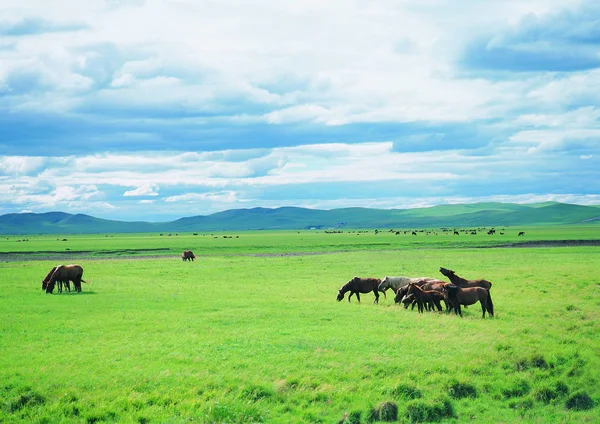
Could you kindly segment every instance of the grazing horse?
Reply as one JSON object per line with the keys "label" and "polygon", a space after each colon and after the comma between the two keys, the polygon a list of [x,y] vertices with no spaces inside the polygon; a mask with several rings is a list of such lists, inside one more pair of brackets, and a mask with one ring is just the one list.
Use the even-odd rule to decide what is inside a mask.
{"label": "grazing horse", "polygon": [[81,292],[81,282],[88,283],[82,279],[83,272],[83,268],[79,265],[75,264],[70,265],[60,265],[55,268],[46,285],[46,293],[52,293],[54,289],[56,282],[60,281],[64,282],[72,281],[76,292]]}
{"label": "grazing horse", "polygon": [[[374,303],[378,303],[379,298],[378,287],[381,282],[381,280],[377,278],[363,278],[355,277],[347,283],[342,286],[338,291],[337,297],[337,301],[341,301],[343,299],[346,292],[350,291],[350,295],[348,297],[348,302],[350,302],[351,295],[355,294],[358,301],[360,304],[360,297],[359,293],[367,293],[373,291],[375,295],[375,299]],[[384,296],[386,296],[385,292],[383,290]]]}
{"label": "grazing horse", "polygon": [[465,288],[466,287],[481,287],[489,290],[492,286],[492,283],[484,279],[471,280],[467,280],[455,274],[456,273],[452,270],[440,267],[440,272],[445,276],[449,278],[452,283],[457,286]]}
{"label": "grazing horse", "polygon": [[[48,283],[50,280],[52,275],[55,271],[57,267],[58,266],[54,266],[42,281],[42,290],[46,290]],[[70,285],[69,280],[57,280],[56,283],[58,283],[58,292],[62,294],[63,285],[70,293]]]}
{"label": "grazing horse", "polygon": [[186,261],[186,260],[190,261],[194,261],[195,257],[196,257],[192,251],[190,250],[186,250],[182,252],[182,261]]}
{"label": "grazing horse", "polygon": [[409,284],[408,289],[408,294],[412,294],[416,297],[419,312],[422,313],[425,308],[424,305],[428,304],[430,309],[433,310],[434,305],[441,313],[442,309],[440,302],[444,299],[444,295],[440,292],[435,290],[424,290],[416,284]]}
{"label": "grazing horse", "polygon": [[391,288],[396,292],[402,287],[407,286],[410,282],[415,283],[419,281],[426,280],[433,280],[433,278],[427,277],[422,277],[414,278],[402,276],[385,276],[381,281],[378,290],[384,292]]}
{"label": "grazing horse", "polygon": [[449,301],[454,308],[456,314],[458,314],[462,317],[461,305],[472,305],[479,301],[482,309],[482,318],[485,318],[486,310],[492,318],[494,315],[494,309],[493,304],[489,290],[481,287],[471,287],[463,288],[453,285],[447,285],[445,288]]}

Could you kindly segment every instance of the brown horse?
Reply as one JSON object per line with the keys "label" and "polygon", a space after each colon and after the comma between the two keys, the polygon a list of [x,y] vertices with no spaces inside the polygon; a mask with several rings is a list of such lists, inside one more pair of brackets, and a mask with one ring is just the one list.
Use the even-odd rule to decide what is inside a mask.
{"label": "brown horse", "polygon": [[[342,286],[338,291],[337,297],[337,301],[341,301],[343,299],[346,292],[350,291],[350,295],[348,297],[348,302],[350,302],[351,295],[355,294],[358,301],[360,304],[360,297],[359,293],[368,293],[373,291],[375,295],[375,299],[374,303],[378,303],[379,297],[379,292],[378,287],[381,282],[381,280],[377,278],[363,278],[355,277],[347,283]],[[386,296],[385,291],[381,291],[383,292],[385,298]]]}
{"label": "brown horse", "polygon": [[492,318],[494,315],[494,308],[490,292],[489,290],[481,287],[472,287],[462,288],[455,285],[449,285],[445,287],[448,298],[454,309],[456,314],[458,314],[462,317],[461,305],[472,305],[479,301],[482,309],[482,318],[485,318],[486,310]]}
{"label": "brown horse", "polygon": [[196,257],[192,251],[190,250],[186,250],[182,252],[182,260],[184,261],[188,260],[189,261],[194,261],[194,260]]}
{"label": "brown horse", "polygon": [[[55,265],[50,271],[42,281],[42,290],[46,290],[48,283],[49,282],[52,275],[55,271],[57,267]],[[70,284],[68,280],[63,281],[61,280],[57,280],[56,283],[58,283],[58,292],[62,294],[63,285],[70,293]]]}
{"label": "brown horse", "polygon": [[[424,290],[432,290],[440,292],[443,294],[443,287],[451,283],[440,280],[436,280],[427,278],[413,283],[418,286]],[[396,294],[394,300],[396,304],[402,302],[407,309],[407,304],[403,300],[403,298],[408,295],[408,285],[397,289]],[[411,309],[414,309],[415,304],[417,304],[417,300],[413,295],[412,305]],[[444,298],[444,302],[446,306],[446,310],[450,310],[451,306]],[[425,304],[426,309],[427,308],[428,304]]]}
{"label": "brown horse", "polygon": [[424,290],[416,284],[411,283],[408,287],[408,294],[412,294],[416,297],[419,312],[422,313],[425,308],[425,304],[429,305],[429,309],[433,310],[434,305],[441,313],[442,309],[440,302],[444,300],[444,296],[441,292],[434,290]]}
{"label": "brown horse", "polygon": [[481,287],[489,290],[492,286],[492,283],[488,281],[483,279],[471,280],[467,280],[455,274],[456,273],[452,270],[440,267],[440,272],[450,280],[456,286],[465,288],[468,287]]}
{"label": "brown horse", "polygon": [[72,281],[76,292],[81,292],[81,282],[88,283],[82,279],[83,272],[83,268],[79,265],[75,264],[69,265],[60,265],[55,268],[46,285],[46,293],[52,293],[54,289],[55,283],[59,281]]}

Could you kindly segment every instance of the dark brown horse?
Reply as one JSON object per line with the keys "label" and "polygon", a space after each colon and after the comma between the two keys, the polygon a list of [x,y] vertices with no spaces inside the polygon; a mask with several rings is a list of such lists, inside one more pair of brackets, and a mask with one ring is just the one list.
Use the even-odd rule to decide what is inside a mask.
{"label": "dark brown horse", "polygon": [[46,285],[46,293],[52,293],[54,289],[56,282],[61,281],[72,281],[76,292],[81,292],[81,282],[88,283],[82,279],[83,272],[83,268],[79,265],[75,264],[69,265],[60,265],[55,268]]}
{"label": "dark brown horse", "polygon": [[432,290],[424,290],[418,285],[411,283],[408,287],[408,294],[413,294],[417,300],[418,310],[421,314],[425,308],[426,303],[432,311],[434,306],[435,306],[441,313],[442,309],[440,301],[444,300],[444,295],[440,291]]}
{"label": "dark brown horse", "polygon": [[492,283],[484,279],[470,280],[465,279],[455,274],[456,273],[452,270],[440,267],[440,272],[449,279],[455,285],[462,288],[471,287],[481,287],[489,290],[492,286]]}
{"label": "dark brown horse", "polygon": [[461,305],[471,305],[480,302],[482,310],[482,318],[485,318],[486,310],[492,318],[494,315],[494,308],[490,292],[489,290],[481,287],[472,287],[462,288],[455,285],[447,285],[445,288],[449,301],[452,305],[456,313],[462,317]]}
{"label": "dark brown horse", "polygon": [[[49,282],[52,275],[55,271],[57,267],[55,265],[50,271],[47,275],[42,281],[42,290],[46,290],[48,283]],[[63,285],[70,293],[70,284],[68,280],[63,281],[61,280],[57,280],[56,282],[58,286],[58,292],[62,294]]]}
{"label": "dark brown horse", "polygon": [[[340,288],[337,295],[337,301],[341,301],[344,297],[344,294],[349,291],[348,302],[350,302],[351,295],[355,294],[358,301],[360,304],[360,297],[359,293],[368,293],[373,291],[375,295],[375,299],[374,303],[378,303],[379,297],[379,292],[378,287],[381,282],[381,280],[377,278],[363,278],[355,277]],[[386,296],[385,291],[381,291],[383,292],[385,298]]]}
{"label": "dark brown horse", "polygon": [[190,250],[186,250],[182,252],[182,260],[184,261],[188,260],[189,261],[194,261],[194,260],[196,257],[192,251]]}

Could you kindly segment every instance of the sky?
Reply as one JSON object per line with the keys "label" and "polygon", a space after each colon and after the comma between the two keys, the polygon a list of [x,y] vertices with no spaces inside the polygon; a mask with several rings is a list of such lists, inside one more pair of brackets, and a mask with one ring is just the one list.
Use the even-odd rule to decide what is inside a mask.
{"label": "sky", "polygon": [[367,1],[345,0],[0,0],[0,214],[57,211],[86,214],[109,219],[158,222],[240,208],[294,206],[322,209],[349,207],[410,208],[459,203],[556,201],[586,205],[600,205],[600,3],[596,0],[385,0]]}

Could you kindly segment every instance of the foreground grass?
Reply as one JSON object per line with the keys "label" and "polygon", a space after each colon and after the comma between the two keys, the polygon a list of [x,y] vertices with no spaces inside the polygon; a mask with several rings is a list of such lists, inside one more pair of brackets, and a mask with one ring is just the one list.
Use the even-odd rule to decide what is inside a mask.
{"label": "foreground grass", "polygon": [[[89,283],[82,294],[44,295],[38,282],[55,262],[41,261],[0,263],[0,405],[0,421],[13,422],[282,422],[365,422],[385,417],[377,407],[386,401],[398,406],[396,421],[561,422],[598,422],[600,391],[599,325],[600,285],[597,276],[598,247],[517,249],[441,249],[425,248],[378,252],[364,251],[285,257],[235,256],[209,256],[193,263],[182,263],[178,258],[120,259],[81,262]],[[491,280],[497,318],[482,320],[479,306],[467,309],[464,318],[434,313],[420,315],[395,306],[389,296],[378,305],[372,305],[373,294],[362,295],[363,303],[334,302],[337,289],[354,275],[381,277],[385,275],[425,275],[440,277],[438,266],[446,266],[469,278],[483,277]]]}

